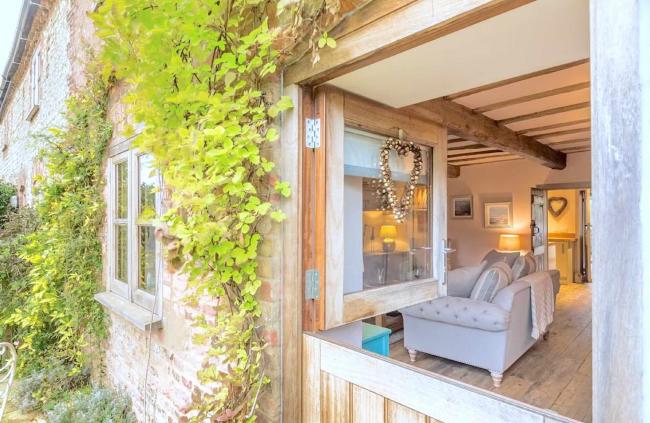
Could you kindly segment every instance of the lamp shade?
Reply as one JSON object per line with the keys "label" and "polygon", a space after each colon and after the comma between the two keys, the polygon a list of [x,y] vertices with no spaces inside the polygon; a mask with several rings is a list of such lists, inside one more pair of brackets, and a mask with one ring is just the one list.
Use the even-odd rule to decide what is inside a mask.
{"label": "lamp shade", "polygon": [[519,251],[521,248],[520,236],[517,234],[499,234],[498,250],[505,251]]}
{"label": "lamp shade", "polygon": [[393,225],[382,225],[379,232],[379,237],[383,239],[384,239],[388,238],[393,239],[397,237],[397,230],[395,226]]}

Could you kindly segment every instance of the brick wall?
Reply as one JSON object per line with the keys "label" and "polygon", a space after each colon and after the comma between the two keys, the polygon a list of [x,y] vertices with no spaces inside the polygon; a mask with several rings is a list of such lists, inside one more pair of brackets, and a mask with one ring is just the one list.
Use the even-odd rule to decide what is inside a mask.
{"label": "brick wall", "polygon": [[[0,177],[25,186],[25,201],[31,201],[31,183],[33,175],[41,167],[33,163],[39,146],[30,136],[49,127],[63,125],[64,100],[74,90],[83,85],[84,61],[87,57],[87,47],[97,47],[98,43],[88,13],[94,9],[95,0],[87,0],[72,0],[47,1],[48,9],[40,15],[35,38],[15,79],[18,88],[11,98],[0,126],[0,137],[6,125],[9,143],[4,154],[0,153]],[[163,329],[145,333],[115,314],[110,314],[108,336],[104,343],[105,355],[104,377],[106,382],[129,396],[140,422],[186,422],[193,394],[202,388],[195,375],[202,363],[204,347],[192,344],[192,319],[198,312],[211,312],[211,307],[191,308],[184,305],[185,279],[164,265],[163,278]],[[267,354],[267,374],[273,381],[260,397],[260,422],[279,422],[281,407],[280,327],[281,276],[280,233],[279,226],[267,222],[260,227],[266,239],[260,248],[259,273],[263,281],[260,295],[263,311],[262,322],[263,334],[269,343]],[[44,55],[41,108],[31,123],[26,120],[28,97],[24,91],[29,83],[28,71],[31,53],[35,44],[39,44]],[[123,140],[122,132],[129,118],[126,108],[119,100],[126,92],[125,85],[117,85],[110,94],[109,117],[115,127],[112,145]],[[108,248],[105,230],[102,234],[104,257]],[[279,150],[268,150],[268,156],[279,157]],[[104,260],[104,285],[107,278],[107,260]],[[105,190],[105,201],[111,200]]]}
{"label": "brick wall", "polygon": [[[21,204],[32,203],[33,176],[42,172],[42,167],[35,160],[43,141],[38,139],[39,134],[47,133],[48,128],[61,126],[65,123],[61,115],[64,110],[64,102],[69,94],[68,80],[71,68],[68,56],[69,34],[68,15],[71,5],[70,0],[44,1],[35,19],[32,29],[32,35],[20,65],[14,76],[11,89],[8,95],[6,107],[0,119],[0,179],[16,184],[21,192],[20,198]],[[41,91],[39,112],[30,120],[26,119],[30,109],[30,67],[32,55],[36,47],[40,49],[42,59],[41,64],[40,82]]]}

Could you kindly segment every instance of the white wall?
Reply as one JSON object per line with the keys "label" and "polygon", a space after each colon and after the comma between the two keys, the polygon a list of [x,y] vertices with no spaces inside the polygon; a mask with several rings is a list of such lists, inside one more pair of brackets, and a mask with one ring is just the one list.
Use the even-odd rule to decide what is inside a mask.
{"label": "white wall", "polygon": [[[540,185],[549,184],[591,182],[591,161],[590,152],[585,152],[567,155],[567,167],[563,170],[553,170],[525,159],[463,167],[459,178],[448,179],[448,189],[449,205],[453,196],[473,195],[474,215],[472,219],[453,219],[450,211],[448,223],[448,235],[457,251],[451,258],[451,268],[462,266],[477,264],[487,251],[497,246],[499,233],[517,233],[521,235],[522,250],[530,250],[530,188]],[[484,229],[484,202],[500,202],[503,201],[513,201],[513,229]]]}

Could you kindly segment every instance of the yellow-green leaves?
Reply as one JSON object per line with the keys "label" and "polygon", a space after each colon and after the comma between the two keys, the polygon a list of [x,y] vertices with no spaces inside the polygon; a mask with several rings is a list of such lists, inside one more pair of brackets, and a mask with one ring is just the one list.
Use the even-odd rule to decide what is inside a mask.
{"label": "yellow-green leaves", "polygon": [[335,48],[336,46],[336,42],[334,38],[330,37],[329,37],[327,32],[324,32],[318,40],[318,47],[322,49],[326,46],[331,48]]}
{"label": "yellow-green leaves", "polygon": [[258,331],[261,308],[256,296],[262,280],[257,275],[257,254],[262,238],[259,227],[286,218],[277,208],[278,197],[291,195],[290,185],[275,178],[268,148],[280,138],[275,118],[293,106],[289,97],[274,98],[272,88],[274,74],[278,68],[279,53],[273,48],[279,31],[269,29],[267,16],[269,2],[258,0],[191,1],[163,0],[105,0],[94,17],[105,45],[102,56],[105,66],[129,84],[131,90],[126,99],[131,114],[146,128],[134,142],[141,151],[153,154],[171,196],[171,207],[163,218],[172,236],[177,237],[189,285],[188,302],[195,305],[208,301],[216,309],[213,316],[201,316],[194,322],[199,334],[194,341],[208,345],[206,361],[198,377],[207,386],[218,386],[195,401],[196,421],[213,420],[227,417],[234,421],[250,421],[257,406],[255,394],[268,379],[262,376],[264,341]]}

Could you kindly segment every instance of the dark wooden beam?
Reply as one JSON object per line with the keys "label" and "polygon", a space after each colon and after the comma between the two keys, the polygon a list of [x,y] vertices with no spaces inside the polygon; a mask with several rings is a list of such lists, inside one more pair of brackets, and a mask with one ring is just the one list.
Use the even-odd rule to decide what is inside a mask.
{"label": "dark wooden beam", "polygon": [[519,135],[489,118],[452,101],[441,99],[425,102],[405,108],[414,114],[438,123],[448,128],[455,133],[462,133],[465,139],[517,155],[537,162],[553,169],[564,169],[566,165],[566,155],[530,137]]}
{"label": "dark wooden beam", "polygon": [[446,96],[445,99],[452,100],[458,98],[464,97],[484,91],[500,87],[524,80],[540,76],[559,71],[580,65],[589,62],[589,59],[587,58],[546,69],[523,75],[492,83]]}
{"label": "dark wooden beam", "polygon": [[527,114],[504,119],[497,121],[502,125],[507,125],[513,123],[537,118],[571,111],[584,109],[590,107],[590,101],[549,109]]}
{"label": "dark wooden beam", "polygon": [[479,113],[483,113],[535,100],[557,95],[571,92],[579,90],[590,88],[590,81],[557,88],[541,92],[515,98],[491,104],[473,109]]}
{"label": "dark wooden beam", "polygon": [[447,167],[447,177],[450,178],[458,178],[460,175],[460,171],[461,173],[460,167],[452,164],[448,164]]}

